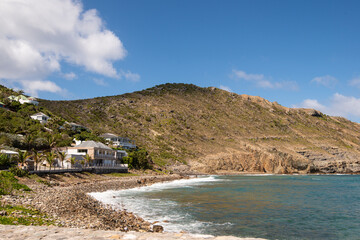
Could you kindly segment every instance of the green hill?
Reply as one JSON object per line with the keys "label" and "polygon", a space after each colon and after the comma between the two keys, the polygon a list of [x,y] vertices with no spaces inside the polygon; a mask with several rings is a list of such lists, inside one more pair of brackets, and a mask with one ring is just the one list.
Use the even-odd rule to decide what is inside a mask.
{"label": "green hill", "polygon": [[176,170],[194,170],[204,172],[243,171],[286,173],[297,172],[360,172],[360,125],[340,117],[331,117],[311,109],[291,109],[258,97],[230,93],[213,87],[201,88],[194,85],[182,84],[165,84],[137,92],[122,95],[70,101],[52,101],[40,100],[40,106],[65,119],[82,124],[98,134],[108,132],[113,133],[136,140],[137,144],[145,147],[150,152],[154,162],[160,166]]}
{"label": "green hill", "polygon": [[[81,138],[85,138],[97,140],[102,140],[90,132],[80,132],[71,130],[66,124],[66,120],[60,115],[58,115],[50,111],[45,107],[25,103],[24,105],[16,101],[10,101],[8,97],[12,95],[17,96],[24,93],[21,91],[15,91],[0,85],[0,100],[4,105],[4,107],[0,107],[0,148],[24,149],[29,150],[33,149],[42,150],[49,149],[50,147],[55,145],[59,147],[70,145],[74,137]],[[51,117],[50,119],[46,124],[42,124],[38,121],[31,119],[31,115],[41,112]]]}

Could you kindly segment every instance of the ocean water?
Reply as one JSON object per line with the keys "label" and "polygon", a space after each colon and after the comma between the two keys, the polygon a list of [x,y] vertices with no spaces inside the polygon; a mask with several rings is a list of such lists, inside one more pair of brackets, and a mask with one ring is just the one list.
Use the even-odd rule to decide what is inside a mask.
{"label": "ocean water", "polygon": [[101,193],[90,193],[93,197],[116,208],[126,209],[152,222],[157,221],[169,232],[177,232],[184,231],[197,234],[230,235],[241,237],[259,237],[270,239],[360,239],[360,175],[242,175],[240,176],[209,176],[163,183],[159,183],[149,186],[119,191],[109,191]]}

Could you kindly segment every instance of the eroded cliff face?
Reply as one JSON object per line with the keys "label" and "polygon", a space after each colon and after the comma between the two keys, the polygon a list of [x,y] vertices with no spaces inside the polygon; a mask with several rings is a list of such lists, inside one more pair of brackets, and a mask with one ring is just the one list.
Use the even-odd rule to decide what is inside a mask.
{"label": "eroded cliff face", "polygon": [[227,151],[222,153],[210,155],[191,162],[191,168],[195,171],[210,173],[229,172],[235,171],[236,172],[250,172],[273,173],[283,174],[290,173],[305,173],[308,171],[309,163],[308,159],[294,157],[290,154],[278,151],[276,148],[269,150],[262,149],[258,147],[252,147],[245,144],[242,150],[227,149]]}
{"label": "eroded cliff face", "polygon": [[324,147],[324,151],[321,153],[309,150],[300,150],[297,152],[290,151],[286,152],[280,151],[275,148],[271,149],[267,149],[256,147],[246,146],[241,150],[229,149],[225,152],[209,155],[190,162],[191,171],[214,174],[218,173],[245,172],[273,173],[278,174],[292,174],[296,173],[300,174],[315,173],[344,173],[348,174],[355,173],[360,173],[360,159],[358,154],[346,151],[342,151],[337,148],[331,147]]}

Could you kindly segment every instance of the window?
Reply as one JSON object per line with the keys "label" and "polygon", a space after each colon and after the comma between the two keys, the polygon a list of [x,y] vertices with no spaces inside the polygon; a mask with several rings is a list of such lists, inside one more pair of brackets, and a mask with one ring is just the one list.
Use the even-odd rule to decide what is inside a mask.
{"label": "window", "polygon": [[87,153],[87,149],[78,149],[78,153]]}

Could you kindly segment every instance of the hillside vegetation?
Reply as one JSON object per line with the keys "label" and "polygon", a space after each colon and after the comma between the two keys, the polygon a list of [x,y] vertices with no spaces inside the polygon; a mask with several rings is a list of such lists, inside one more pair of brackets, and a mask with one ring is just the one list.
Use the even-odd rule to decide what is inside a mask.
{"label": "hillside vegetation", "polygon": [[182,84],[165,84],[141,91],[122,95],[71,101],[41,101],[40,105],[69,121],[80,123],[98,133],[110,132],[136,140],[138,145],[145,146],[151,153],[153,161],[159,166],[177,170],[190,170],[205,172],[244,171],[286,173],[297,172],[360,172],[360,125],[340,117],[331,117],[311,109],[292,109],[284,107],[275,102],[270,102],[259,97],[244,95],[239,95],[215,88],[201,88],[194,85]]}
{"label": "hillside vegetation", "polygon": [[[74,138],[82,140],[88,139],[93,140],[102,140],[90,132],[86,131],[73,131],[70,126],[66,124],[66,120],[60,115],[55,114],[44,107],[25,103],[24,105],[16,101],[10,101],[8,97],[12,95],[17,96],[24,93],[21,91],[15,91],[0,85],[0,100],[4,105],[4,107],[0,107],[0,147],[6,149],[10,148],[14,150],[19,149],[24,149],[29,150],[33,149],[40,150],[46,150],[55,146],[59,147],[63,146],[67,146],[71,144]],[[38,121],[31,118],[30,115],[41,112],[51,117],[46,124],[42,124]]]}

